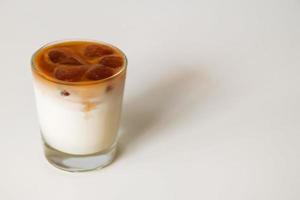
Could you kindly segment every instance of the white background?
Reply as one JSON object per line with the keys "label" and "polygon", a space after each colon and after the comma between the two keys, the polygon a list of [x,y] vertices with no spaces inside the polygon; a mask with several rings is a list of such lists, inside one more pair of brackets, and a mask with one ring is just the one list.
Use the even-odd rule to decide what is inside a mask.
{"label": "white background", "polygon": [[[0,99],[1,122],[0,145],[0,200],[34,200],[66,199],[75,200],[123,199],[134,200],[176,199],[233,200],[300,200],[300,32],[300,0],[186,0],[128,1],[100,0],[96,1],[30,0],[24,1],[0,0],[0,56],[1,60]],[[30,57],[35,50],[45,43],[66,38],[84,38],[106,41],[119,47],[127,54],[129,61],[120,145],[120,154],[114,163],[105,169],[93,172],[77,174],[60,171],[49,165],[43,157],[31,80]]]}

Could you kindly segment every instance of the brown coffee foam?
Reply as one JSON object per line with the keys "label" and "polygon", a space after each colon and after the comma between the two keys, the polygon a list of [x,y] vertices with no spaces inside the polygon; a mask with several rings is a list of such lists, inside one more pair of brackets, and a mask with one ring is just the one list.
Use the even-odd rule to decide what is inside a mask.
{"label": "brown coffee foam", "polygon": [[[32,62],[35,69],[44,76],[48,79],[57,79],[58,81],[75,82],[89,82],[96,81],[102,79],[108,78],[106,75],[108,70],[104,68],[109,66],[112,76],[120,71],[125,67],[126,61],[124,54],[116,48],[105,44],[92,42],[82,41],[68,41],[54,44],[46,46],[40,49],[33,57]],[[85,72],[89,71],[89,68],[93,68],[99,64],[104,67],[99,69],[97,73],[99,76],[86,76]],[[84,73],[78,75],[77,71],[80,71],[78,66],[83,66]],[[104,75],[101,76],[102,70]],[[76,76],[76,78],[72,78],[72,76]],[[99,79],[95,80],[95,77]],[[55,73],[58,71],[60,73]],[[88,78],[92,77],[92,79]]]}

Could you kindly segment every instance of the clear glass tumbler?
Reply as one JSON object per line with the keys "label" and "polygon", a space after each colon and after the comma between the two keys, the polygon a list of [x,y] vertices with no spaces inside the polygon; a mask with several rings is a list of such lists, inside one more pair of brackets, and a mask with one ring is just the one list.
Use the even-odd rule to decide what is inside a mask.
{"label": "clear glass tumbler", "polygon": [[74,172],[79,171],[87,171],[101,168],[111,163],[116,153],[118,134],[122,103],[123,92],[126,73],[127,61],[125,55],[117,48],[105,43],[97,42],[102,45],[107,45],[116,50],[123,56],[125,61],[121,69],[115,74],[105,79],[87,82],[68,82],[50,78],[44,75],[36,65],[35,56],[41,51],[51,45],[67,41],[58,41],[60,42],[49,43],[38,50],[32,57],[32,66],[33,82],[40,128],[44,147],[45,156],[50,163],[58,168],[68,171]]}

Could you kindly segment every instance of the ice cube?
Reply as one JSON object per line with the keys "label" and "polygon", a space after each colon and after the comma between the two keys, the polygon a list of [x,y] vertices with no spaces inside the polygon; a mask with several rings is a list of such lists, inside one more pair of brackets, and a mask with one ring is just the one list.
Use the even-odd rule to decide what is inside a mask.
{"label": "ice cube", "polygon": [[122,57],[113,55],[109,55],[111,56],[106,56],[101,59],[99,63],[100,64],[113,68],[115,68],[123,66],[124,62],[124,59]]}
{"label": "ice cube", "polygon": [[76,59],[72,56],[70,52],[68,52],[61,50],[52,50],[48,52],[48,56],[50,61],[56,64],[73,65],[80,65],[83,63],[81,63]]}
{"label": "ice cube", "polygon": [[97,45],[89,45],[85,48],[84,53],[84,55],[87,57],[93,58],[96,57],[100,57],[104,55],[108,55],[113,53],[113,49],[107,46]]}
{"label": "ice cube", "polygon": [[100,65],[96,65],[94,66],[88,70],[86,74],[86,78],[90,79],[91,80],[98,80],[107,78],[113,75],[114,74],[113,70],[107,67]]}
{"label": "ice cube", "polygon": [[73,82],[80,81],[85,72],[87,71],[88,67],[89,66],[83,65],[61,65],[57,67],[54,72],[54,77],[60,80]]}

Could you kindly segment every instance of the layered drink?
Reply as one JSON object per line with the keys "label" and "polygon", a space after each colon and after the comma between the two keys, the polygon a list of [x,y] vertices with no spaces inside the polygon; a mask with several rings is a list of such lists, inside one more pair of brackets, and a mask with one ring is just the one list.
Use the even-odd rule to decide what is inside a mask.
{"label": "layered drink", "polygon": [[90,41],[63,41],[49,44],[41,48],[33,55],[32,62],[32,69],[37,108],[41,132],[44,143],[46,157],[51,163],[60,168],[70,171],[85,171],[105,166],[111,162],[115,154],[120,118],[125,77],[127,64],[125,55],[117,48],[111,45],[105,43]]}

